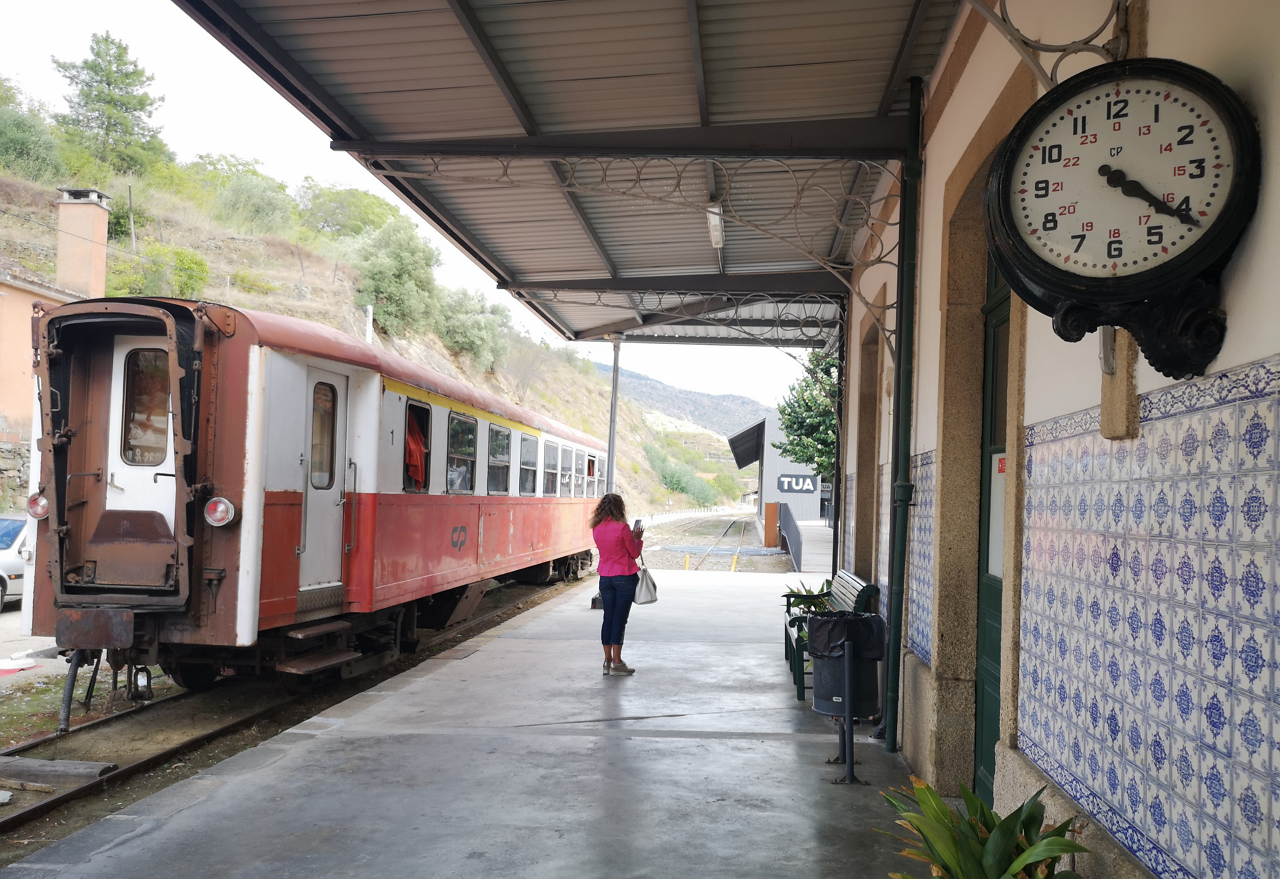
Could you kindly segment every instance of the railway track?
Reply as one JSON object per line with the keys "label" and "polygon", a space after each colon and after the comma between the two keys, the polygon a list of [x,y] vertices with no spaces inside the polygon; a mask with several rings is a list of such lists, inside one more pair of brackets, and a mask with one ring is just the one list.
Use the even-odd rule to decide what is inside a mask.
{"label": "railway track", "polygon": [[735,549],[735,556],[737,549],[740,549],[745,534],[748,521],[750,517],[735,517],[727,526],[714,543],[709,546],[692,568],[692,570],[699,570],[701,566],[719,544],[728,534],[735,524],[741,524],[737,547]]}
{"label": "railway track", "polygon": [[[19,779],[6,779],[6,756],[78,763],[82,772],[86,764],[102,764],[101,774],[74,781],[69,773],[56,785],[37,782],[13,793],[30,801],[11,814],[0,816],[0,833],[10,832],[62,806],[170,761],[174,757],[246,728],[299,700],[303,696],[283,694],[275,681],[225,679],[208,691],[179,693],[75,727],[63,734],[52,734],[0,751],[0,787],[13,788]],[[511,611],[523,612],[529,603],[567,584],[560,582],[520,599],[516,604],[500,607],[419,642],[417,654],[425,661],[430,647],[473,633],[476,629]],[[188,722],[207,715],[201,730],[176,740],[165,734],[166,718]],[[229,710],[225,707],[231,696],[240,696],[240,705]],[[381,679],[371,678],[369,688],[377,685]]]}

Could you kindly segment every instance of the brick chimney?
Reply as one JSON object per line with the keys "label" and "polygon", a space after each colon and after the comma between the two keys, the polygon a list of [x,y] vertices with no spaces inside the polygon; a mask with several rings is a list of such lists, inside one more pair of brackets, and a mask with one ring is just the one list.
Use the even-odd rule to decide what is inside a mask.
{"label": "brick chimney", "polygon": [[64,195],[58,202],[58,232],[56,281],[59,286],[92,299],[105,296],[106,266],[106,252],[109,209],[106,204],[110,197],[95,189],[58,188]]}

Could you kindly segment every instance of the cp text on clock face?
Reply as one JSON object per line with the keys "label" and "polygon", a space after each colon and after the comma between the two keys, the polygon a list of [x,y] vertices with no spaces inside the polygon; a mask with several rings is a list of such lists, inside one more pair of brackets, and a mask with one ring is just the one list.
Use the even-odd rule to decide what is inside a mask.
{"label": "cp text on clock face", "polygon": [[1216,220],[1230,190],[1234,155],[1221,115],[1207,101],[1184,88],[1154,79],[1128,79],[1077,94],[1050,113],[1022,146],[1009,197],[1017,227],[1027,245],[1045,261],[1076,275],[1102,278],[1131,275],[1150,270],[1177,257],[1197,241]]}

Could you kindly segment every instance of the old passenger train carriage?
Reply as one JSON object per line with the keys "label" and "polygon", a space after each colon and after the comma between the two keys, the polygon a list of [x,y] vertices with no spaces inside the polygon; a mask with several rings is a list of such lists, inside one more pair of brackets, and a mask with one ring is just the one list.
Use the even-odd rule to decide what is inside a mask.
{"label": "old passenger train carriage", "polygon": [[512,573],[534,581],[576,572],[590,562],[589,510],[603,489],[604,446],[592,437],[318,324],[191,301],[92,300],[37,312],[33,326],[42,431],[37,450],[39,487],[28,503],[38,523],[33,616],[35,634],[54,635],[64,647],[106,649],[114,667],[160,663],[187,686],[208,685],[223,669],[304,676],[336,668],[347,676],[390,661],[414,641],[418,627],[440,628],[478,581]]}

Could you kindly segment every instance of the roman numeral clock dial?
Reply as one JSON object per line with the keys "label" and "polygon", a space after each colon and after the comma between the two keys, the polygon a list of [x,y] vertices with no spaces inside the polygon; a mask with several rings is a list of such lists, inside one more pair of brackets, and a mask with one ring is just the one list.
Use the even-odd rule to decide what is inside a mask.
{"label": "roman numeral clock dial", "polygon": [[998,268],[1027,303],[1053,317],[1057,333],[1072,342],[1101,325],[1123,326],[1133,331],[1150,363],[1163,373],[1178,378],[1201,374],[1220,349],[1225,333],[1225,316],[1218,306],[1218,276],[1253,213],[1259,182],[1258,138],[1254,122],[1233,92],[1206,72],[1172,61],[1144,60],[1107,63],[1070,79],[1046,94],[1019,122],[994,159],[985,199],[988,243]]}

